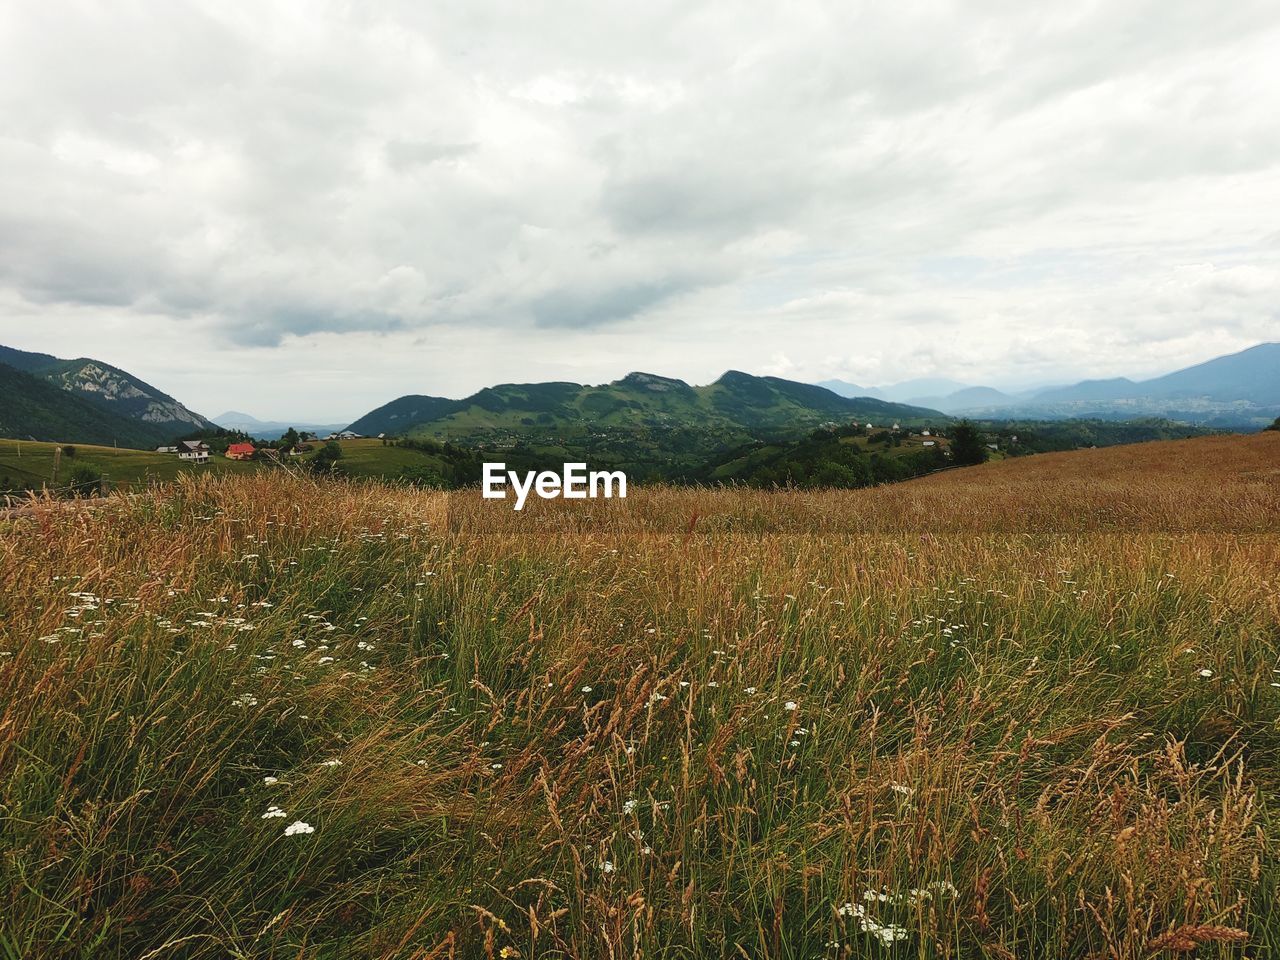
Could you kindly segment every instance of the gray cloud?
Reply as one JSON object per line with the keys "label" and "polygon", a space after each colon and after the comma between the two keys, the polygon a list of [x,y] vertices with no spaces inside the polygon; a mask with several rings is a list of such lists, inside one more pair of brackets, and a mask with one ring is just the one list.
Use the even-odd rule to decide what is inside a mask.
{"label": "gray cloud", "polygon": [[[7,9],[0,39],[0,342],[89,353],[95,328],[116,324],[112,345],[163,368],[152,348],[168,324],[203,350],[276,369],[308,349],[336,366],[394,345],[424,353],[394,384],[369,373],[369,391],[468,389],[496,379],[548,375],[609,379],[632,365],[709,378],[727,366],[785,369],[790,376],[895,379],[933,373],[1018,378],[1151,372],[1274,336],[1280,250],[1263,212],[1280,204],[1280,126],[1269,97],[1279,79],[1280,11],[1268,1],[1087,3],[1052,9],[1009,2],[874,5],[662,2],[630,10],[529,3],[232,6],[184,0],[97,7],[56,1]],[[148,336],[119,335],[130,322]]]}

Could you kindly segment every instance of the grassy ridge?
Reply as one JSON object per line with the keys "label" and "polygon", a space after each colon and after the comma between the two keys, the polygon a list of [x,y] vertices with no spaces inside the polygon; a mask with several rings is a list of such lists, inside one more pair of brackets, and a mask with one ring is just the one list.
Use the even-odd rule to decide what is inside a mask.
{"label": "grassy ridge", "polygon": [[[467,512],[472,496],[320,482],[282,473],[190,479],[87,510],[48,505],[0,532],[0,845],[0,956],[722,957],[1145,957],[1201,945],[1199,956],[1271,955],[1280,947],[1273,793],[1280,784],[1280,613],[1273,589],[1280,566],[1274,438],[1211,439],[1217,463],[1200,471],[1167,467],[1160,445],[1007,462],[872,492],[789,494],[647,489],[633,498],[651,533],[623,524],[586,534],[570,514],[547,509],[500,533],[478,527]],[[1128,492],[1125,532],[1037,533],[1028,525],[1086,513],[1123,482]],[[1166,534],[1169,507],[1196,481],[1207,494],[1192,533]],[[950,503],[961,520],[950,534],[922,523]],[[858,533],[838,520],[875,513],[879,532]],[[1240,535],[1240,513],[1272,509]]]}

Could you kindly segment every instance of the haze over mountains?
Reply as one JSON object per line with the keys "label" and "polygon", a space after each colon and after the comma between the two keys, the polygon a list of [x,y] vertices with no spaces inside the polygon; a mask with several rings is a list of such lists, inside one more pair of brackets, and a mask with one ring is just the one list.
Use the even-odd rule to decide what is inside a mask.
{"label": "haze over mountains", "polygon": [[324,423],[281,421],[266,421],[257,419],[249,414],[237,411],[228,411],[211,419],[214,423],[221,427],[255,436],[265,437],[283,434],[291,427],[300,431],[307,431],[317,434],[326,434],[344,429],[346,423]]}
{"label": "haze over mountains", "polygon": [[[596,433],[604,444],[624,431],[682,431],[731,439],[806,428],[828,422],[921,425],[957,416],[996,420],[1089,418],[1113,420],[1159,417],[1200,426],[1247,429],[1264,427],[1280,415],[1280,343],[1266,343],[1142,382],[1120,377],[1012,393],[944,378],[924,378],[875,389],[834,380],[814,385],[732,371],[701,387],[654,374],[634,373],[601,386],[559,382],[496,385],[461,399],[412,394],[388,402],[348,425],[358,433],[459,439],[541,437],[572,429]],[[231,411],[212,421],[192,411],[171,396],[117,367],[89,358],[67,359],[0,346],[0,436],[149,447],[219,425],[268,439],[292,426],[324,433],[343,428],[344,424],[270,421]]]}
{"label": "haze over mountains", "polygon": [[1116,419],[1156,416],[1207,426],[1236,427],[1261,427],[1280,415],[1280,343],[1262,343],[1235,354],[1220,357],[1162,376],[1141,381],[1124,378],[1085,380],[1068,386],[1050,386],[1014,393],[942,379],[913,380],[881,388],[861,386],[836,379],[819,384],[846,397],[876,397],[935,409],[953,416],[1058,419],[1082,417]]}

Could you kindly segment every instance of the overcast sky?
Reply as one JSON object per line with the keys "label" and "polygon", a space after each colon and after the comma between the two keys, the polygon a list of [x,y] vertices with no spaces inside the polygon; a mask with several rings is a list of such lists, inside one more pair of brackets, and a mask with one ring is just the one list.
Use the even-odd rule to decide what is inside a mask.
{"label": "overcast sky", "polygon": [[1109,0],[1097,2],[604,2],[204,2],[0,3],[0,343],[67,356],[91,355],[129,369],[209,416],[234,408],[264,418],[347,420],[405,392],[460,396],[494,382],[560,379],[602,383],[636,368],[707,383],[729,367],[811,381],[835,376],[869,386],[930,374],[1000,386],[1113,375],[1150,376],[1280,335],[1280,6],[1272,0]]}

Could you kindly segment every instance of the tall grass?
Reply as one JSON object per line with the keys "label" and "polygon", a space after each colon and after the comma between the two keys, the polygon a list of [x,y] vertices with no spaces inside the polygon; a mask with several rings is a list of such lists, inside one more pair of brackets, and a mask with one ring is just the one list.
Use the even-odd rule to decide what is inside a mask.
{"label": "tall grass", "polygon": [[[0,957],[1030,957],[1267,956],[1280,951],[1274,794],[1280,786],[1280,547],[1275,514],[1248,512],[1275,496],[1275,481],[1247,447],[1205,494],[1195,532],[1168,532],[1168,504],[1188,474],[1137,465],[1128,481],[1124,528],[1037,532],[1026,517],[1081,517],[1094,495],[1084,481],[1051,489],[1008,470],[987,471],[984,531],[960,476],[859,494],[771,494],[652,490],[633,498],[626,521],[585,533],[581,516],[549,508],[520,521],[476,518],[473,493],[426,494],[277,475],[191,480],[77,510],[40,502],[0,531]],[[923,532],[911,517],[944,515],[947,496],[965,524]],[[858,532],[839,520],[876,510],[881,530]]]}

